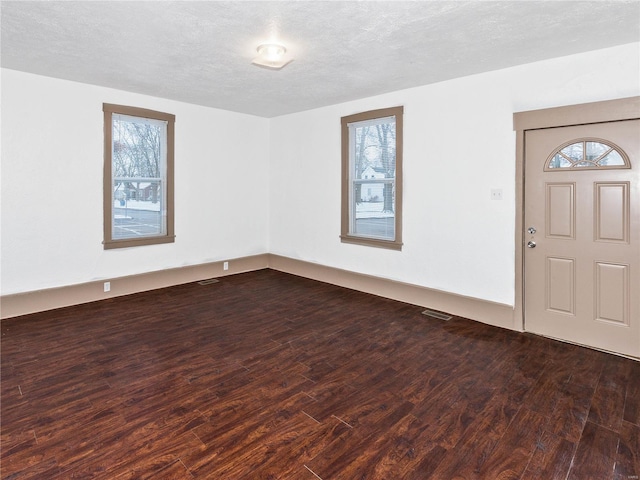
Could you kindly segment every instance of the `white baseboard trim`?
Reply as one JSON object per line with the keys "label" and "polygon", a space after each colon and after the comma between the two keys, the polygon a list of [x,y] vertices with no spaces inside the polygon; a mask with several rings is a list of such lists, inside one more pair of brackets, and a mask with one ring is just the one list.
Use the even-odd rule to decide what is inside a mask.
{"label": "white baseboard trim", "polygon": [[[2,296],[0,300],[0,318],[4,319],[79,304],[187,283],[268,268],[416,305],[479,321],[487,324],[514,330],[514,310],[511,306],[382,278],[273,254],[261,254],[228,260],[230,269],[223,270],[224,261],[175,268],[48,289]],[[111,282],[111,291],[104,292],[104,281]]]}

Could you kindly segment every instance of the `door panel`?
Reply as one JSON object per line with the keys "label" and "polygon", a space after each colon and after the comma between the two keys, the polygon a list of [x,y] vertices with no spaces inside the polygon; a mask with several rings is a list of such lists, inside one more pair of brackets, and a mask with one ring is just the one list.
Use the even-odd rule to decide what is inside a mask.
{"label": "door panel", "polygon": [[551,237],[570,239],[574,238],[575,212],[575,183],[564,184],[554,183],[547,183],[546,187],[547,192],[546,201],[547,236]]}
{"label": "door panel", "polygon": [[629,183],[607,183],[595,182],[596,228],[595,241],[619,242],[628,243],[629,221],[628,215],[630,206],[629,203]]}
{"label": "door panel", "polygon": [[[525,330],[540,334],[640,358],[640,119],[616,122],[525,131],[525,241],[524,294]],[[624,161],[611,161],[622,157],[614,150],[607,153],[608,144],[614,146],[626,157]],[[603,152],[608,156],[599,167],[597,156]],[[581,162],[574,159],[584,150],[586,159]],[[627,157],[631,168],[626,168]],[[554,154],[563,147],[562,153]]]}
{"label": "door panel", "polygon": [[575,314],[575,261],[571,259],[547,257],[547,276],[546,280],[547,286],[547,310],[557,313],[571,314]]}
{"label": "door panel", "polygon": [[598,262],[596,264],[596,287],[595,291],[596,311],[596,319],[602,321],[614,322],[622,325],[629,325],[628,311],[627,307],[628,303],[629,283],[628,285],[629,271],[629,265],[609,264]]}

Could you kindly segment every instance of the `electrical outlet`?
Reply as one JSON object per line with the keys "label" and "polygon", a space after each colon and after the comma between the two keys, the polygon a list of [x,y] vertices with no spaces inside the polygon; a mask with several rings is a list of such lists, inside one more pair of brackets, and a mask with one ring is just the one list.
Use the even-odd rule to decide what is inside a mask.
{"label": "electrical outlet", "polygon": [[112,289],[111,288],[110,282],[104,282],[104,292],[108,292]]}
{"label": "electrical outlet", "polygon": [[229,268],[229,262],[225,261],[223,264],[223,270],[227,271]]}
{"label": "electrical outlet", "polygon": [[491,199],[494,200],[502,200],[503,196],[503,194],[502,189],[492,189],[491,192]]}

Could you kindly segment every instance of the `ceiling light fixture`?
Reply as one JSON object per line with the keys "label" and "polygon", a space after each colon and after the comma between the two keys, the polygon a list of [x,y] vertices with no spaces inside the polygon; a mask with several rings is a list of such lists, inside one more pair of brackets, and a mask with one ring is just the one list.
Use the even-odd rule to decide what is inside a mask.
{"label": "ceiling light fixture", "polygon": [[287,49],[282,45],[274,43],[269,43],[267,44],[262,44],[257,47],[258,56],[251,62],[255,65],[271,69],[278,70],[282,68],[292,61],[294,59],[286,57]]}

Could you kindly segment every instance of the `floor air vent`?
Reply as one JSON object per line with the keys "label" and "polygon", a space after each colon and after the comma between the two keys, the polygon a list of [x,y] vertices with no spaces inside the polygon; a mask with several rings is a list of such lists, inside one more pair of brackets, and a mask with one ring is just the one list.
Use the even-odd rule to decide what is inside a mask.
{"label": "floor air vent", "polygon": [[209,278],[211,279],[207,279],[196,282],[201,285],[207,285],[214,284],[219,282],[219,280],[214,278]]}
{"label": "floor air vent", "polygon": [[446,321],[452,320],[452,316],[447,314],[435,311],[428,309],[427,309],[422,312],[423,316],[424,315],[441,320]]}

